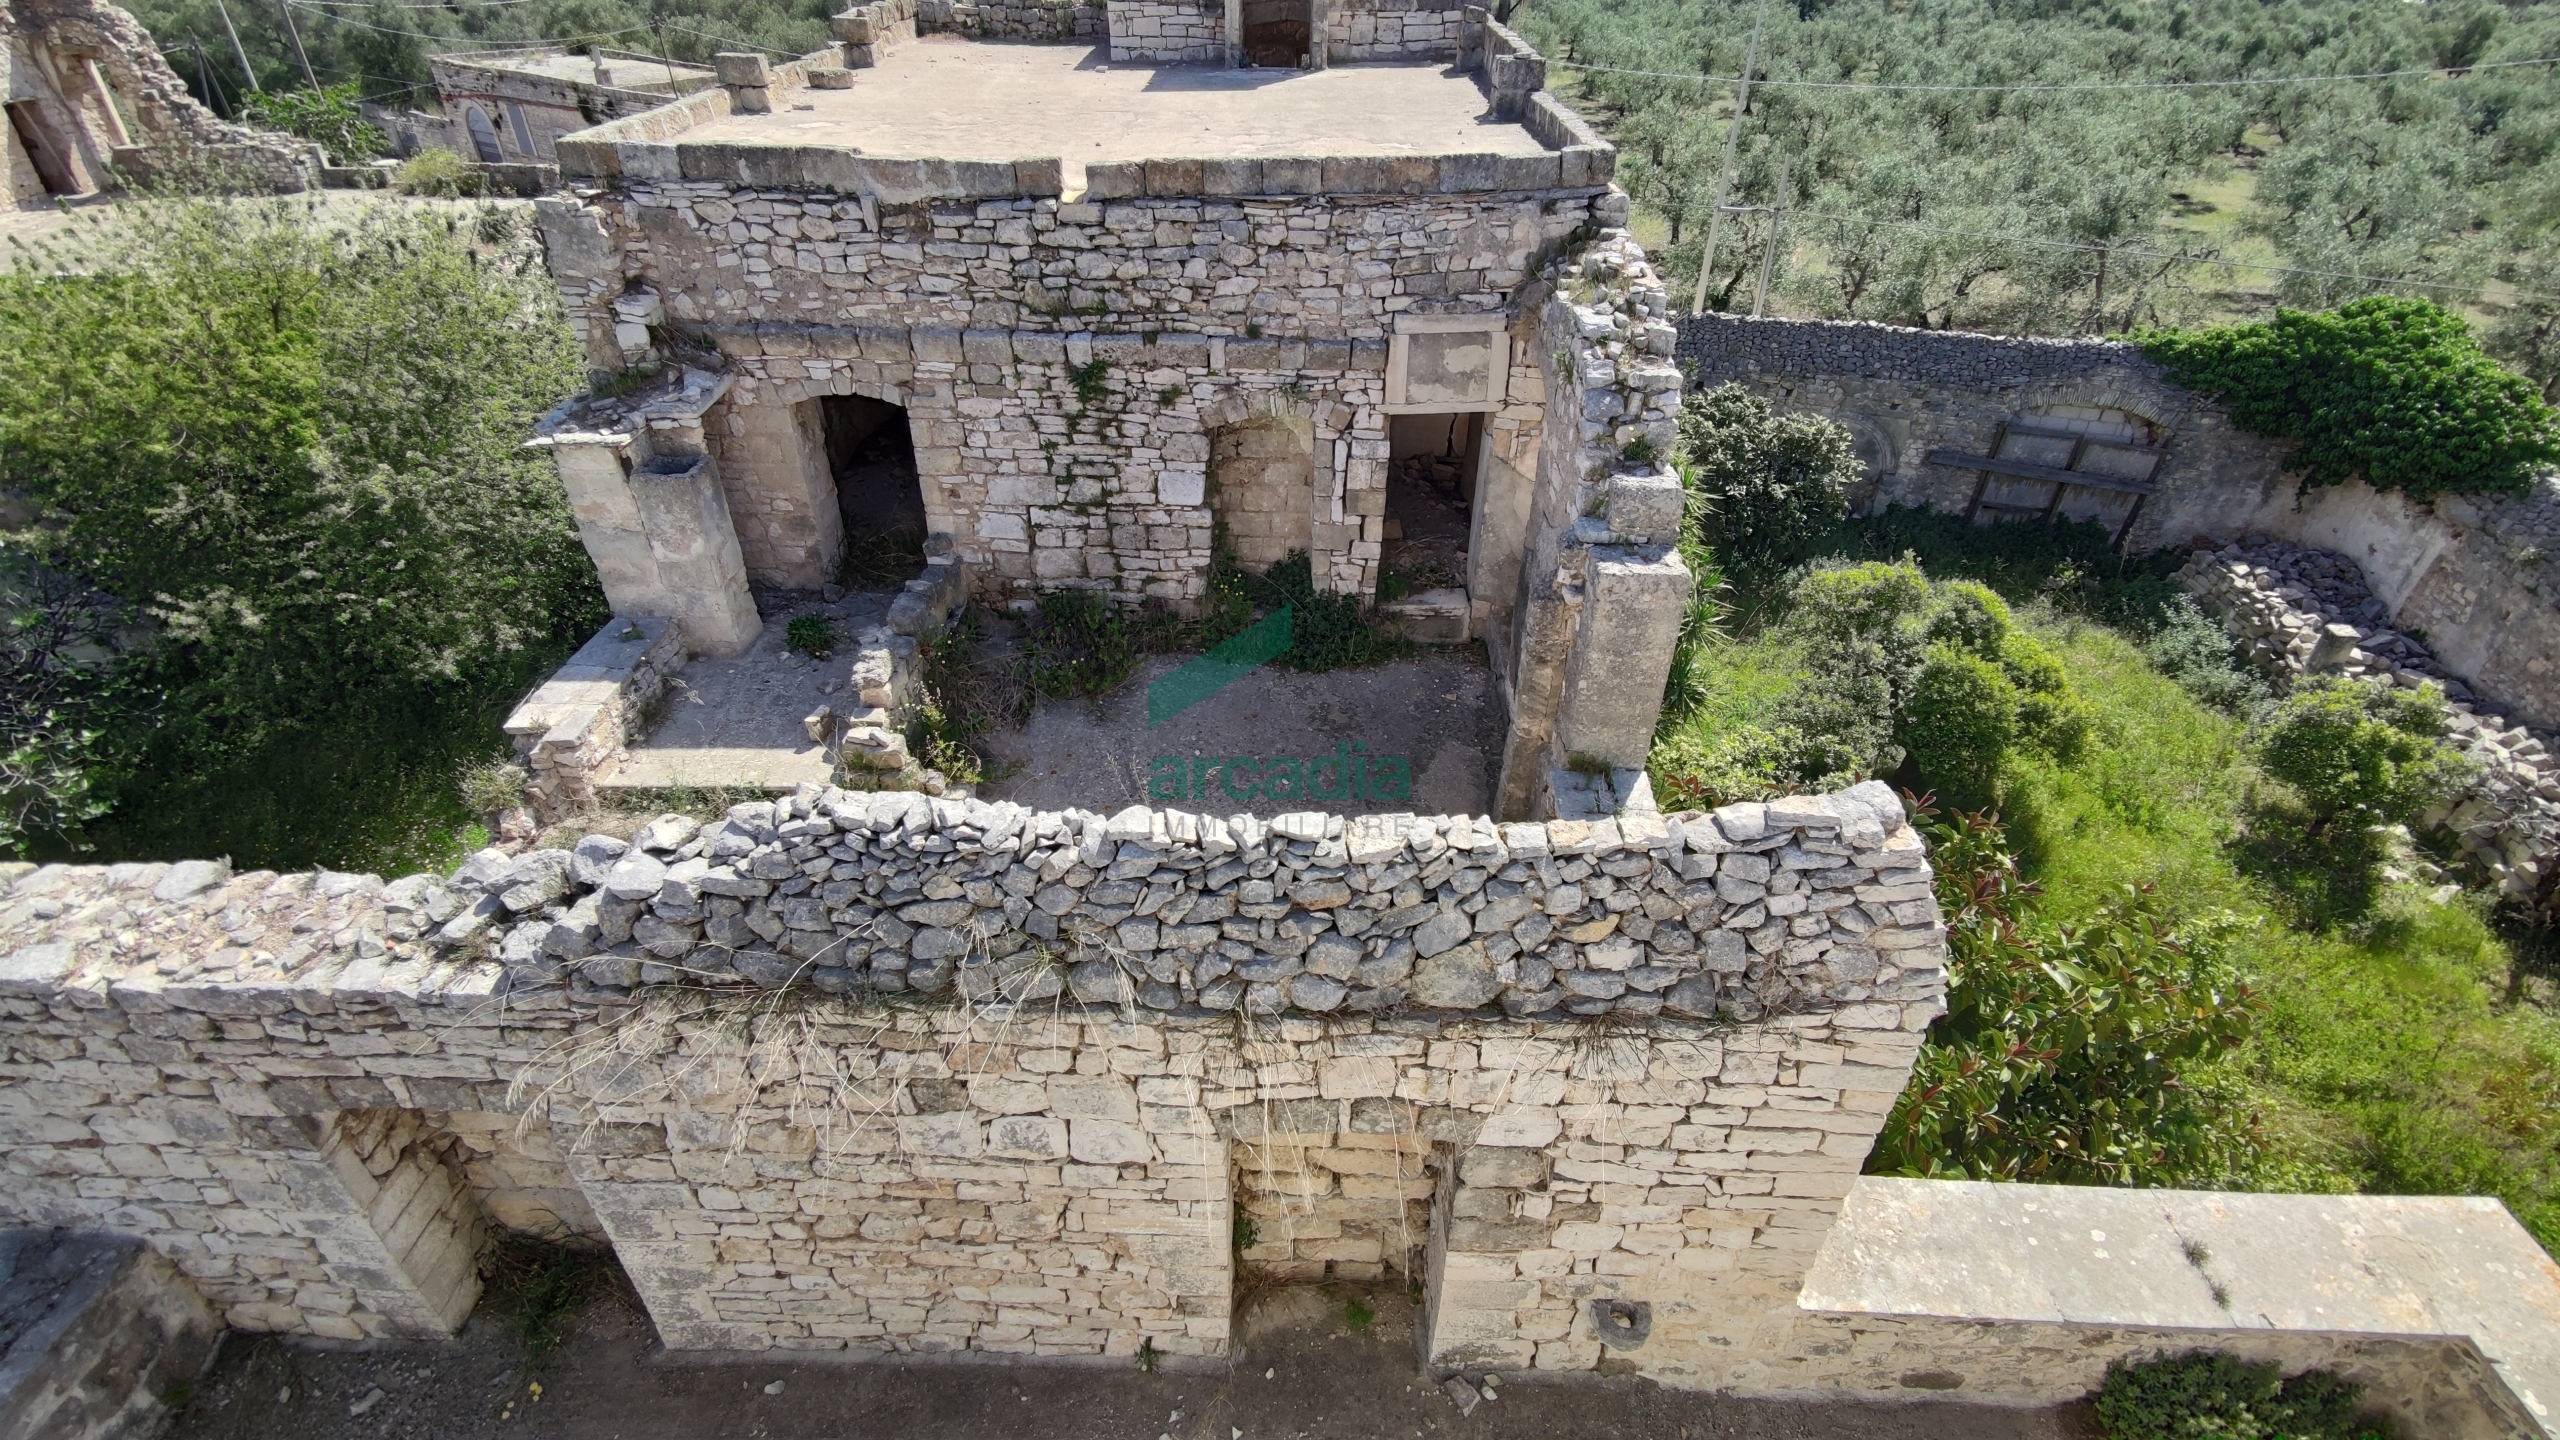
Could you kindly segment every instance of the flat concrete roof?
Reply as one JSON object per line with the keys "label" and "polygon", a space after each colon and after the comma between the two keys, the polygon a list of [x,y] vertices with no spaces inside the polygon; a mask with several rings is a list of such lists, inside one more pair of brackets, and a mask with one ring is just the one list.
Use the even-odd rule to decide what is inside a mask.
{"label": "flat concrete roof", "polygon": [[1425,156],[1459,154],[1537,156],[1551,153],[1519,123],[1491,121],[1487,98],[1473,77],[1433,65],[1360,65],[1309,72],[1109,63],[1107,47],[992,43],[933,35],[889,49],[876,68],[857,70],[851,89],[776,92],[785,107],[765,115],[730,115],[668,137],[675,141],[845,149],[871,156],[999,162],[1061,157],[1071,164],[1156,159]]}
{"label": "flat concrete roof", "polygon": [[[479,69],[518,73],[574,83],[595,84],[596,62],[592,57],[561,52],[451,52],[430,58]],[[658,59],[608,53],[603,59],[613,88],[665,90],[670,84],[669,71],[672,67],[675,85],[712,80],[716,73],[710,69],[677,62],[671,66]]]}

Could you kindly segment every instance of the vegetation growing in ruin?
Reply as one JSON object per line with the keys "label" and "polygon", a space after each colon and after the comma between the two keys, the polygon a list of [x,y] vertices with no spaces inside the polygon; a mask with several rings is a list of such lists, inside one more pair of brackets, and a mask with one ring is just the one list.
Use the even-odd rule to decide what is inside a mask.
{"label": "vegetation growing in ruin", "polygon": [[2145,334],[2142,348],[2176,379],[2222,402],[2234,423],[2263,435],[2296,441],[2285,462],[2307,487],[2363,479],[2377,489],[2398,489],[2421,501],[2440,493],[2520,493],[2529,490],[2534,469],[2560,459],[2560,424],[2531,383],[2484,354],[2464,319],[2427,300],[2377,296],[2318,313],[2282,310],[2270,322]]}
{"label": "vegetation growing in ruin", "polygon": [[2330,1370],[2314,1369],[2286,1379],[2276,1365],[2248,1363],[2231,1356],[2201,1352],[2111,1365],[2094,1404],[2100,1432],[2108,1440],[2389,1440],[2395,1429],[2385,1420],[2358,1414],[2359,1387]]}
{"label": "vegetation growing in ruin", "polygon": [[[1954,934],[1951,1004],[1876,1154],[1878,1167],[1911,1173],[2111,1183],[2499,1196],[2545,1245],[2560,1249],[2560,1026],[2547,977],[2496,927],[2485,895],[2434,893],[2393,877],[2383,836],[2334,818],[2317,848],[2305,836],[2312,813],[2397,818],[2436,758],[2418,732],[2361,710],[2337,724],[2309,699],[2286,721],[2218,627],[2165,583],[2176,558],[2118,561],[2098,526],[2023,524],[1978,531],[1954,516],[1893,511],[1844,525],[1815,548],[1828,555],[1775,581],[1776,597],[1733,596],[1730,633],[1712,634],[1689,659],[1697,705],[1667,722],[1648,767],[1666,808],[1793,788],[1816,765],[1894,775],[1917,791],[1989,790],[1998,823],[1947,814],[1932,838]],[[2009,744],[1992,766],[1974,767],[1980,736],[1936,745],[1906,718],[1882,741],[1868,687],[1903,707],[1930,660],[1961,646],[1968,702],[2018,681],[1999,657],[2016,638],[2020,673],[2059,673],[2074,705],[2076,744]],[[2026,722],[1976,703],[1956,718],[2019,735]]]}
{"label": "vegetation growing in ruin", "polygon": [[361,164],[390,152],[389,138],[362,117],[358,108],[360,85],[352,80],[318,89],[284,89],[249,93],[240,105],[241,119],[248,124],[279,130],[321,145],[333,163],[343,166]]}
{"label": "vegetation growing in ruin", "polygon": [[436,859],[472,821],[450,784],[459,764],[496,748],[496,720],[525,684],[602,618],[595,581],[548,463],[520,443],[535,419],[579,383],[582,364],[528,240],[512,219],[378,209],[353,222],[325,218],[308,202],[208,200],[127,207],[0,279],[0,485],[23,502],[5,534],[11,558],[118,598],[133,618],[111,659],[66,637],[43,657],[58,685],[9,695],[0,752],[21,758],[10,814],[24,822],[2,839],[120,859],[228,852],[242,863],[412,865]]}

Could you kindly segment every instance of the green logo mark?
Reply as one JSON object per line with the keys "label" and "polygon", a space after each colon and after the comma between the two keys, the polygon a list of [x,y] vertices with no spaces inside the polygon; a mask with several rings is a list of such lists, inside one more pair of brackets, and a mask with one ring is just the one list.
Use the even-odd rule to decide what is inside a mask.
{"label": "green logo mark", "polygon": [[1292,642],[1291,608],[1284,607],[1154,682],[1148,688],[1148,723],[1151,728],[1203,700],[1289,649]]}

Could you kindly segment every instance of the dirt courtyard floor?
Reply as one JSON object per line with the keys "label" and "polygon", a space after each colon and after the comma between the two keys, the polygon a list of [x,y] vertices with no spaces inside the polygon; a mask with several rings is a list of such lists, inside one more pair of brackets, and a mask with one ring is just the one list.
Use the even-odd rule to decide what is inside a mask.
{"label": "dirt courtyard floor", "polygon": [[[1102,700],[1043,700],[1022,728],[993,732],[985,740],[992,779],[979,794],[1048,810],[1076,806],[1106,814],[1139,802],[1216,815],[1319,809],[1341,813],[1488,814],[1491,810],[1504,733],[1504,715],[1496,684],[1477,646],[1429,649],[1377,666],[1309,674],[1263,666],[1152,728],[1148,723],[1147,686],[1181,666],[1188,657],[1157,657],[1142,665],[1133,679]],[[1347,753],[1402,759],[1410,778],[1405,798],[1274,801],[1245,779],[1229,790],[1224,773],[1196,774],[1198,761],[1310,759]],[[1150,795],[1159,757],[1178,760],[1187,786],[1197,776],[1205,793]]]}
{"label": "dirt courtyard floor", "polygon": [[1411,1309],[1401,1293],[1302,1287],[1267,1293],[1245,1314],[1235,1363],[1210,1370],[1144,1372],[1128,1361],[1092,1368],[983,1364],[669,1363],[618,1276],[598,1285],[548,1364],[532,1370],[505,1300],[487,1301],[456,1342],[330,1352],[242,1334],[231,1337],[170,1433],[172,1440],[879,1440],[1432,1440],[1558,1440],[2079,1440],[2092,1434],[2084,1407],[2033,1411],[1932,1400],[1885,1404],[1749,1401],[1674,1391],[1632,1377],[1510,1382],[1468,1414],[1415,1368]]}

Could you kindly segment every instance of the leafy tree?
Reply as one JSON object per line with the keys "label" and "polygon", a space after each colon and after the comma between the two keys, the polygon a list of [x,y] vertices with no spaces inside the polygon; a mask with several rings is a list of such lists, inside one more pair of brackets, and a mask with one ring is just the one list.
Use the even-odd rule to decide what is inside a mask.
{"label": "leafy tree", "polygon": [[147,779],[161,784],[362,706],[421,707],[596,621],[601,602],[554,474],[522,441],[535,419],[578,384],[583,369],[550,283],[514,220],[382,207],[336,222],[306,201],[167,201],[123,209],[61,250],[0,277],[0,484],[31,509],[4,537],[10,553],[130,603],[157,632],[151,646],[98,676],[149,697],[159,725],[81,763],[109,770],[153,749]]}
{"label": "leafy tree", "polygon": [[2529,381],[2500,367],[2482,351],[2464,319],[2427,300],[2375,296],[2320,313],[2282,311],[2270,322],[2144,335],[2142,348],[2176,379],[2223,402],[2235,423],[2262,435],[2299,441],[2290,459],[2307,486],[2335,484],[2356,478],[2424,500],[2440,493],[2510,493],[2529,488],[2533,467],[2560,460],[2560,424]]}
{"label": "leafy tree", "polygon": [[2263,1005],[2224,958],[2231,919],[2220,914],[2174,918],[2149,893],[2130,890],[2077,927],[2051,925],[2039,916],[2036,886],[2021,878],[2000,826],[1985,814],[1958,814],[1944,822],[1924,813],[1919,822],[1931,848],[1938,902],[1948,918],[1948,1011],[1932,1026],[1911,1080],[1892,1111],[1867,1167],[1870,1173],[1992,1180],[2146,1186],[2210,1185],[2244,1167],[2252,1127],[2236,1101],[2207,1080],[2211,1066],[2243,1043]]}
{"label": "leafy tree", "polygon": [[1845,514],[1849,489],[1863,475],[1849,432],[1826,417],[1799,413],[1779,414],[1763,399],[1738,385],[1726,384],[1687,397],[1678,424],[1685,479],[1698,499],[1692,511],[1726,574],[1741,588],[1754,589],[1767,585],[1835,527]]}
{"label": "leafy tree", "polygon": [[1999,767],[2018,734],[2019,696],[1999,666],[1958,645],[1933,645],[1894,731],[1915,769],[1954,802],[1977,805],[1989,802]]}
{"label": "leafy tree", "polygon": [[336,164],[350,165],[380,157],[390,150],[389,138],[359,115],[357,82],[348,82],[315,90],[252,92],[240,106],[240,117],[248,123],[282,131],[319,144]]}
{"label": "leafy tree", "polygon": [[2314,839],[2342,818],[2359,827],[2399,823],[2452,790],[2467,772],[2467,762],[2439,742],[2445,723],[2441,692],[2431,685],[2414,690],[2333,679],[2304,684],[2277,706],[2257,739],[2258,762],[2270,775],[2294,788],[2308,809]]}

